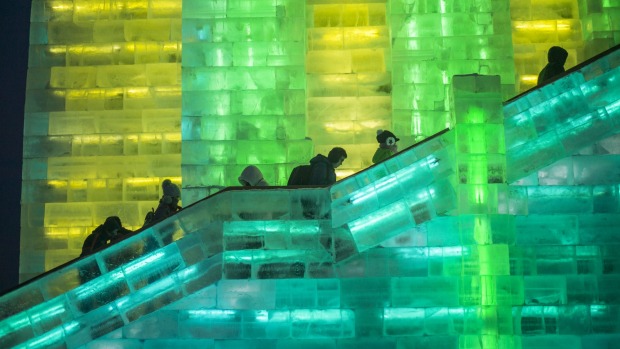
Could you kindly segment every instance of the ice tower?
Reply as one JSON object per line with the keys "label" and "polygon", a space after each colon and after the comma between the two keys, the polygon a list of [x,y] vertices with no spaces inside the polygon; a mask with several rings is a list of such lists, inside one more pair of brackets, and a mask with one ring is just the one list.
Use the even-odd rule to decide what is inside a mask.
{"label": "ice tower", "polygon": [[453,128],[442,131],[384,161],[348,177],[327,188],[229,188],[199,201],[162,222],[101,251],[43,274],[0,298],[0,346],[22,348],[162,348],[179,347],[232,348],[445,348],[449,349],[526,348],[611,348],[620,341],[620,260],[618,230],[618,134],[620,130],[620,45],[571,70],[566,76],[502,104],[500,77],[474,74],[454,76],[451,98]]}
{"label": "ice tower", "polygon": [[[217,324],[213,332],[231,331],[247,337],[228,340],[270,339],[322,337],[327,327],[331,338],[370,337],[384,343],[410,343],[395,339],[375,338],[376,330],[387,335],[419,330],[408,322],[434,313],[472,315],[472,324],[507,316],[507,289],[514,279],[490,264],[510,262],[510,273],[543,274],[523,281],[554,301],[528,309],[526,328],[516,334],[563,334],[557,324],[576,314],[590,320],[589,331],[617,331],[604,319],[614,319],[617,258],[614,249],[616,140],[602,131],[616,130],[615,55],[585,64],[590,68],[505,104],[505,124],[499,122],[498,102],[530,87],[550,45],[562,45],[570,51],[568,68],[618,43],[620,5],[612,1],[576,0],[559,1],[251,0],[33,0],[25,122],[20,275],[23,282],[78,256],[83,238],[109,215],[119,215],[127,227],[139,228],[146,211],[155,206],[164,177],[183,185],[183,204],[198,203],[183,215],[205,215],[204,222],[178,216],[173,223],[143,233],[124,248],[140,250],[138,262],[114,261],[115,249],[46,276],[3,298],[20,305],[2,312],[1,330],[12,343],[32,337],[31,345],[48,345],[48,339],[82,344],[118,328],[128,331],[135,320],[159,322],[162,314],[194,324],[197,332],[204,323]],[[369,166],[376,128],[389,128],[402,138],[402,148],[435,135],[398,159],[352,177],[329,190],[247,192],[229,191],[203,202],[203,198],[235,183],[238,174],[247,163],[259,165],[272,185],[283,185],[292,167],[338,144],[351,153],[338,177],[350,176]],[[396,292],[381,266],[400,258],[417,261],[409,269],[394,261],[398,274],[452,277],[407,282],[446,286],[444,293],[418,295],[432,299],[421,305],[404,296],[397,311],[384,304]],[[237,296],[217,304],[230,290],[264,290],[273,303],[237,304]],[[113,287],[116,300],[82,315],[79,304],[90,299],[92,291]],[[491,91],[453,83],[453,75],[494,75]],[[475,308],[441,309],[440,297],[453,300],[467,286]],[[100,273],[89,287],[77,287],[75,272],[83,264],[93,265]],[[523,248],[514,247],[510,236],[533,230],[549,238],[551,248],[530,247],[548,241],[527,237]],[[186,309],[179,308],[143,320],[143,314],[183,299]],[[438,322],[432,335],[451,336],[455,323]],[[397,247],[403,238],[416,247],[400,251],[375,249],[376,243]],[[558,281],[583,295],[568,296],[567,288],[541,285],[544,280]],[[140,266],[158,261],[168,265],[146,275]],[[179,335],[214,344],[212,335],[190,333]],[[451,273],[467,268],[468,286]],[[570,206],[557,220],[556,211],[538,206]],[[410,173],[436,173],[431,184]],[[403,180],[412,185],[402,193],[392,183]],[[303,281],[258,281],[253,279],[299,278]],[[272,329],[258,324],[266,319],[278,319]],[[178,241],[165,247],[161,233]],[[351,292],[369,285],[368,293],[358,296]],[[209,311],[190,309],[192,301],[202,305]],[[499,335],[498,328],[491,326],[485,336]],[[478,332],[466,344],[475,348]],[[85,322],[99,329],[87,334]],[[457,231],[460,245],[447,232]],[[245,216],[261,223],[238,221]],[[409,342],[434,344],[436,339]],[[309,201],[318,210],[305,211]],[[248,249],[248,238],[259,251]]]}

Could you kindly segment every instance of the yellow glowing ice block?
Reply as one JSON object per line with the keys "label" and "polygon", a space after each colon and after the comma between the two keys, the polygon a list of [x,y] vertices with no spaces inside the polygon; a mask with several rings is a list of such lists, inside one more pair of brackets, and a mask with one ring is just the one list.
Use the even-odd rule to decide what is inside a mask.
{"label": "yellow glowing ice block", "polygon": [[31,47],[25,119],[25,144],[22,209],[25,214],[22,222],[20,274],[22,281],[78,256],[85,237],[108,216],[118,215],[126,228],[140,228],[146,211],[155,206],[161,193],[160,182],[167,177],[180,185],[181,51],[181,0],[112,2],[75,0],[71,1],[32,1]]}
{"label": "yellow glowing ice block", "polygon": [[[339,146],[347,149],[348,157],[337,173],[340,176],[369,166],[377,144],[375,138],[377,129],[393,129],[391,110],[392,99],[391,97],[390,40],[386,14],[387,8],[385,3],[379,2],[354,1],[344,4],[335,2],[331,4],[321,3],[308,3],[306,70],[308,80],[307,135],[314,141],[315,153],[327,154],[332,147]],[[409,132],[403,130],[401,139]]]}

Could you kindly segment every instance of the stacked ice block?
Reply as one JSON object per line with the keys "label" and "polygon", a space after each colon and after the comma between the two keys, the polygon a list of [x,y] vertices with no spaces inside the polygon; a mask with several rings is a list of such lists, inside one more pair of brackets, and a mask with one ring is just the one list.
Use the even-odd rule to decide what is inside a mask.
{"label": "stacked ice block", "polygon": [[[377,129],[392,129],[392,100],[391,95],[392,85],[390,32],[387,21],[387,5],[385,1],[307,1],[307,30],[306,57],[307,91],[307,136],[313,139],[316,151],[325,155],[335,146],[344,147],[348,153],[348,158],[338,170],[340,177],[350,174],[371,164],[372,155],[377,145],[375,138]],[[409,129],[398,128],[404,143]]]}
{"label": "stacked ice block", "polygon": [[584,35],[585,45],[585,53],[586,57],[591,57],[605,49],[618,43],[620,36],[620,27],[616,24],[620,22],[620,4],[613,1],[589,0],[579,0],[579,11]]}
{"label": "stacked ice block", "polygon": [[450,106],[451,80],[453,75],[474,73],[483,74],[500,75],[505,99],[514,95],[514,65],[509,2],[504,0],[466,1],[416,1],[397,0],[388,2],[388,9],[392,43],[393,99],[393,123],[396,131],[409,134],[419,140],[450,126]]}
{"label": "stacked ice block", "polygon": [[[569,68],[593,56],[593,54],[584,56],[583,46],[588,32],[586,27],[582,33],[582,24],[584,17],[579,8],[579,3],[586,3],[600,2],[596,0],[564,0],[546,1],[512,0],[510,4],[510,13],[513,27],[512,34],[518,91],[523,92],[537,85],[538,74],[547,63],[547,52],[551,46],[560,46],[566,49],[569,53],[565,67]],[[595,52],[599,53],[610,46],[606,46]]]}
{"label": "stacked ice block", "polygon": [[183,1],[183,149],[182,169],[186,193],[185,202],[194,202],[205,197],[210,186],[239,185],[237,178],[246,165],[258,165],[268,183],[274,185],[285,184],[293,165],[307,162],[312,156],[312,142],[306,139],[305,121],[306,87],[304,56],[305,4],[301,1],[192,1]]}
{"label": "stacked ice block", "polygon": [[108,216],[117,215],[129,229],[139,227],[147,210],[154,206],[160,194],[160,182],[167,177],[180,184],[181,139],[180,128],[181,88],[181,0],[159,1],[138,0],[126,1],[65,1],[33,0],[32,5],[29,63],[25,111],[20,270],[22,280],[38,275],[79,255],[83,239]]}

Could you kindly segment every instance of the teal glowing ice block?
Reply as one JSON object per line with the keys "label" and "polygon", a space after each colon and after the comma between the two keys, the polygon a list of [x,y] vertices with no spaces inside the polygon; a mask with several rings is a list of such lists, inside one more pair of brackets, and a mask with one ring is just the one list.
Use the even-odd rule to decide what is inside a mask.
{"label": "teal glowing ice block", "polygon": [[528,92],[504,104],[508,174],[508,183],[522,178],[556,161],[571,155],[588,145],[612,135],[618,127],[620,114],[620,96],[617,92],[620,88],[620,67],[618,63],[620,51],[617,47],[604,54],[598,59],[549,84]]}
{"label": "teal glowing ice block", "polygon": [[259,167],[268,183],[275,185],[285,184],[293,165],[307,162],[312,155],[312,143],[305,138],[305,85],[304,40],[305,6],[303,2],[241,1],[192,1],[183,5],[183,151],[182,168],[185,187],[189,187],[185,204],[198,200],[209,192],[208,187],[238,185],[237,179],[244,167],[251,164]]}
{"label": "teal glowing ice block", "polygon": [[475,73],[501,76],[501,87],[504,98],[514,95],[515,73],[511,32],[509,2],[488,0],[478,2],[474,5],[461,1],[414,2],[398,0],[389,2],[389,17],[392,41],[393,100],[394,124],[406,128],[407,134],[411,134],[418,139],[426,138],[442,129],[454,125],[450,118],[450,103],[452,78],[454,75]]}

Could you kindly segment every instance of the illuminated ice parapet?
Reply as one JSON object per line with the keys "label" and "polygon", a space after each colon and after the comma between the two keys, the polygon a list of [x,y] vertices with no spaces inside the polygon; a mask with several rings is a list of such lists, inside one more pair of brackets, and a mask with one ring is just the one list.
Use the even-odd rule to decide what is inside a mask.
{"label": "illuminated ice parapet", "polygon": [[591,144],[593,139],[601,140],[617,132],[620,114],[620,96],[616,91],[620,89],[620,51],[617,46],[598,59],[543,87],[529,92],[504,104],[508,177],[509,183],[525,177],[535,171],[556,161],[569,156],[586,146]]}

